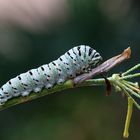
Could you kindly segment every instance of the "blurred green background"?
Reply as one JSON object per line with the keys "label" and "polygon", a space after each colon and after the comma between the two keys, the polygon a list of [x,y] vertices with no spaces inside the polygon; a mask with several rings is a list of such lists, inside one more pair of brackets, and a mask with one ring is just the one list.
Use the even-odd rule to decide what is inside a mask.
{"label": "blurred green background", "polygon": [[[131,46],[132,52],[132,58],[128,61],[115,68],[115,69],[108,73],[108,75],[114,72],[119,72],[124,71],[135,64],[139,63],[140,41],[140,2],[137,0],[57,0],[41,0],[38,2],[30,0],[26,1],[16,0],[11,1],[5,0],[0,0],[0,72],[0,84],[3,85],[6,81],[15,76],[32,68],[35,68],[41,65],[49,62],[57,58],[71,48],[77,45],[84,44],[91,46],[100,52],[104,59],[105,60],[121,52],[129,46]],[[68,90],[50,95],[44,97],[27,103],[21,104],[0,112],[0,140],[81,140],[121,140],[123,131],[127,106],[127,100],[120,95],[114,92],[108,97],[105,96],[105,87],[87,87],[83,88]],[[140,140],[140,112],[135,108],[130,128],[130,140]]]}

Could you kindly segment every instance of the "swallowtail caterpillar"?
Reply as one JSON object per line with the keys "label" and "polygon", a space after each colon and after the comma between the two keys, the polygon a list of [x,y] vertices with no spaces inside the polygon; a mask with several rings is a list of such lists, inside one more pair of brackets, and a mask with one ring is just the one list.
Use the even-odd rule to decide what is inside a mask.
{"label": "swallowtail caterpillar", "polygon": [[32,91],[36,92],[36,93],[40,92],[43,87],[47,88],[48,89],[52,88],[55,84],[59,84],[63,83],[67,80],[75,77],[80,74],[90,71],[94,66],[95,68],[100,61],[101,63],[102,58],[98,52],[92,48],[88,46],[84,45],[80,45],[73,48],[68,51],[63,55],[56,60],[49,63],[41,66],[36,69],[32,69],[28,71],[25,73],[21,74],[10,80],[0,88],[0,103],[1,105],[5,103],[8,100],[15,97],[20,96],[27,96]]}

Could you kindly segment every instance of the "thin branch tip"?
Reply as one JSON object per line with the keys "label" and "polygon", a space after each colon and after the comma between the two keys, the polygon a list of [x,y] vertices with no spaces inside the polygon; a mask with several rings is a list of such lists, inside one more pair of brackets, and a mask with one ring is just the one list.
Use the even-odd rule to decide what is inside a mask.
{"label": "thin branch tip", "polygon": [[129,59],[131,55],[132,52],[130,47],[127,48],[127,50],[126,48],[122,54],[123,56],[125,54],[127,59]]}

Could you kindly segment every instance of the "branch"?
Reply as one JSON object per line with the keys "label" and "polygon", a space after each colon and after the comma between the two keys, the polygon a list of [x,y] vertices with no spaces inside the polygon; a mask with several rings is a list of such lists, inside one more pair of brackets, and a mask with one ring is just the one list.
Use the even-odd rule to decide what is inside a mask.
{"label": "branch", "polygon": [[[57,85],[55,86],[51,89],[45,89],[43,90],[39,93],[33,93],[35,92],[30,93],[30,95],[26,97],[18,96],[20,97],[13,98],[9,100],[3,105],[0,106],[0,111],[6,109],[15,105],[19,104],[36,99],[46,95],[61,91],[67,89],[78,87],[87,86],[92,86],[103,85],[105,84],[105,80],[103,79],[95,79],[87,80],[98,74],[109,71],[111,69],[117,65],[121,63],[125,60],[129,58],[130,58],[131,53],[131,49],[129,48],[127,48],[123,53],[114,57],[106,61],[102,64],[95,68],[89,73],[87,74],[83,74],[79,76],[78,75],[75,79],[66,81],[65,83],[61,85]],[[110,80],[111,82],[111,78],[109,78]]]}

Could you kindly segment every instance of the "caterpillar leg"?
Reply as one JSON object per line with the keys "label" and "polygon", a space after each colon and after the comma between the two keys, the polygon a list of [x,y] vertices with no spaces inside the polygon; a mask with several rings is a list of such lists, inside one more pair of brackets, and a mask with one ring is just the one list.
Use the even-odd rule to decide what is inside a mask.
{"label": "caterpillar leg", "polygon": [[13,97],[18,97],[21,93],[15,93],[14,92]]}
{"label": "caterpillar leg", "polygon": [[33,90],[33,91],[37,93],[41,91],[43,89],[40,87],[38,87]]}
{"label": "caterpillar leg", "polygon": [[3,105],[8,99],[2,96],[0,96],[0,105]]}
{"label": "caterpillar leg", "polygon": [[7,100],[12,98],[12,95],[8,94],[6,96]]}
{"label": "caterpillar leg", "polygon": [[31,91],[25,91],[21,93],[22,96],[25,97],[23,96],[28,96]]}
{"label": "caterpillar leg", "polygon": [[59,79],[57,82],[58,85],[60,85],[64,83],[65,81],[65,79]]}
{"label": "caterpillar leg", "polygon": [[50,89],[54,86],[52,84],[48,84],[44,86],[46,87],[44,88]]}

